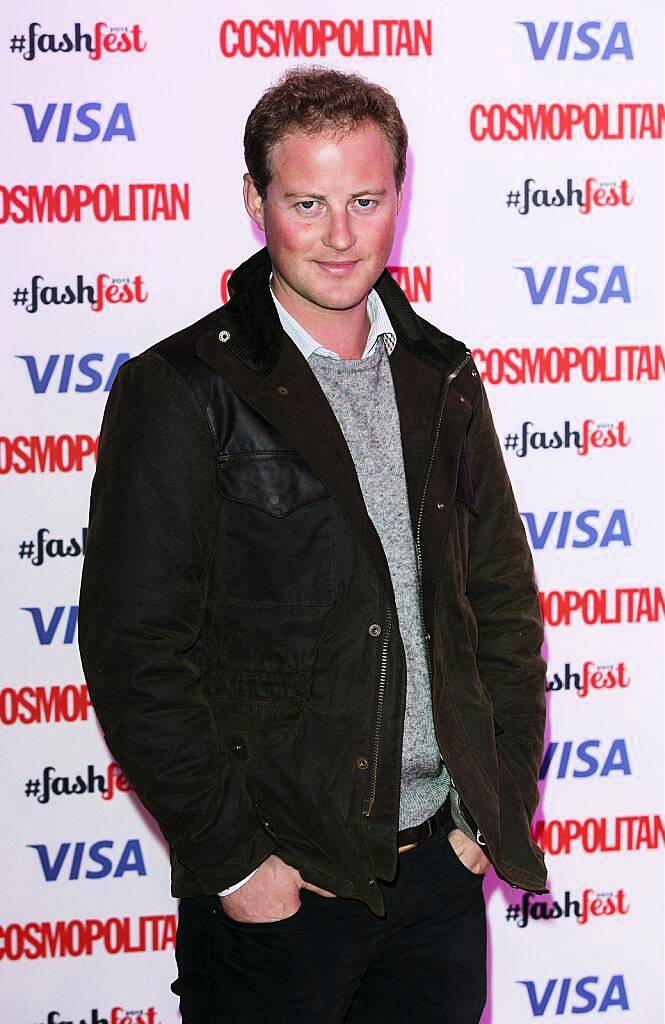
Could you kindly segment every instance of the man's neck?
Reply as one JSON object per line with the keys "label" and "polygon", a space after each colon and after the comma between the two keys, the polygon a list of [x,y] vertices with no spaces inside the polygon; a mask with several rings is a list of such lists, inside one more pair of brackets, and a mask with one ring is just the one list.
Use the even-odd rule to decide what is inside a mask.
{"label": "man's neck", "polygon": [[274,295],[287,311],[317,343],[337,353],[341,359],[360,359],[364,350],[371,327],[371,323],[367,309],[367,296],[363,297],[362,301],[350,309],[338,310],[324,308],[307,301],[286,285],[274,270],[271,285]]}

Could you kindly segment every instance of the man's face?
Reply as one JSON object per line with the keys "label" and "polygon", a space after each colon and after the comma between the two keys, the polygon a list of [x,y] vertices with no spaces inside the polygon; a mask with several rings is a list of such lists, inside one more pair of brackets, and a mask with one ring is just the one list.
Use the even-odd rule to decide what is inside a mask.
{"label": "man's face", "polygon": [[260,198],[248,173],[244,177],[245,204],[250,215],[264,231],[276,282],[292,298],[332,310],[350,309],[363,301],[388,261],[394,237],[397,213],[402,202],[402,190],[397,194],[394,176],[392,153],[385,134],[372,122],[341,136],[289,133],[274,146],[272,157],[273,174],[264,202]]}

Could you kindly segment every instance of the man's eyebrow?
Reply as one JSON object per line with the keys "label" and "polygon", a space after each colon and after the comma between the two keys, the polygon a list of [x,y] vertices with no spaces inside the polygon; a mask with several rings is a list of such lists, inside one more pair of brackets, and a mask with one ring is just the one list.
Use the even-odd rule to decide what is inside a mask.
{"label": "man's eyebrow", "polygon": [[[303,196],[319,200],[325,200],[326,196],[312,192],[303,191],[301,192],[288,192],[284,194],[284,198],[296,198]],[[370,188],[351,194],[350,199],[358,198],[362,196],[369,195],[383,196],[387,193],[387,189],[372,189]]]}

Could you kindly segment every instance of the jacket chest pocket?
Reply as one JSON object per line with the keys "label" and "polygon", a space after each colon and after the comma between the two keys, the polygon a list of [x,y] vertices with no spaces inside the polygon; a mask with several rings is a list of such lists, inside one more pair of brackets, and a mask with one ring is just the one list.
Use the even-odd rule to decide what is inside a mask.
{"label": "jacket chest pocket", "polygon": [[222,501],[220,531],[220,593],[225,601],[238,604],[319,607],[331,605],[334,599],[334,568],[332,498],[321,480],[313,474],[302,458],[293,453],[263,453],[221,459],[218,468],[218,483]]}

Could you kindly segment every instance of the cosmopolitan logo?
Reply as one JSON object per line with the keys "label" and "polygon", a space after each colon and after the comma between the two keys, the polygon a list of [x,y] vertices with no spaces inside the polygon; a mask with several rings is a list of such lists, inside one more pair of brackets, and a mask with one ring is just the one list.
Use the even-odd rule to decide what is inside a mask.
{"label": "cosmopolitan logo", "polygon": [[633,815],[610,818],[597,818],[539,821],[535,823],[532,832],[533,839],[545,853],[553,855],[583,852],[588,853],[630,852],[656,849],[665,845],[665,823],[660,815]]}
{"label": "cosmopolitan logo", "polygon": [[54,882],[65,879],[70,881],[82,879],[96,880],[109,877],[119,878],[132,873],[142,877],[148,875],[139,839],[129,839],[123,845],[109,839],[90,843],[83,841],[61,843],[51,849],[45,844],[26,844],[28,849],[35,850],[42,873],[46,882]]}
{"label": "cosmopolitan logo", "polygon": [[93,312],[100,312],[108,306],[145,303],[149,295],[144,288],[143,278],[139,275],[132,277],[113,277],[105,273],[99,273],[93,283],[86,284],[83,274],[78,274],[74,285],[45,284],[43,275],[33,275],[28,286],[15,287],[13,294],[13,305],[22,307],[27,313],[33,314],[39,312],[44,307],[78,305],[88,305]]}
{"label": "cosmopolitan logo", "polygon": [[82,471],[88,464],[90,459],[96,462],[98,445],[98,436],[80,434],[72,435],[30,435],[19,435],[13,438],[0,435],[0,475],[12,473],[23,474],[53,472],[69,473]]}
{"label": "cosmopolitan logo", "polygon": [[535,61],[556,60],[588,61],[593,60],[609,61],[615,57],[630,61],[634,60],[634,56],[627,23],[623,21],[605,24],[599,21],[588,21],[577,24],[571,21],[551,21],[541,29],[533,21],[521,21],[516,23],[525,29],[531,55]]}
{"label": "cosmopolitan logo", "polygon": [[625,739],[619,738],[610,741],[595,739],[589,739],[581,741],[554,741],[547,744],[538,777],[542,780],[549,775],[555,775],[557,779],[572,778],[587,778],[593,776],[606,777],[617,774],[623,776],[632,775]]}
{"label": "cosmopolitan logo", "polygon": [[516,979],[516,983],[522,985],[527,995],[532,1016],[538,1018],[548,1015],[604,1013],[610,1010],[630,1010],[625,980],[623,975],[617,974],[604,981],[597,975],[584,976],[576,979],[571,977],[551,978],[542,986],[531,980]]}
{"label": "cosmopolitan logo", "polygon": [[559,141],[573,139],[595,141],[620,140],[661,140],[665,121],[665,103],[636,103],[621,102],[600,104],[592,103],[584,105],[574,103],[532,104],[527,103],[497,104],[476,104],[471,107],[469,126],[470,134],[474,141]]}
{"label": "cosmopolitan logo", "polygon": [[86,685],[67,684],[67,685],[7,687],[0,689],[0,724],[7,726],[19,724],[29,725],[34,724],[71,722],[88,720],[91,703]]}
{"label": "cosmopolitan logo", "polygon": [[[408,300],[413,303],[418,302],[431,302],[432,296],[432,279],[431,266],[400,266],[394,265],[386,268],[405,293]],[[222,303],[226,304],[229,300],[228,283],[229,278],[233,272],[233,267],[223,271],[220,281],[220,294]]]}
{"label": "cosmopolitan logo", "polygon": [[241,21],[225,20],[221,23],[219,37],[220,51],[224,57],[307,57],[337,55],[344,57],[414,57],[432,55],[432,20],[383,19],[365,20],[272,20],[264,19],[257,21],[247,19]]}
{"label": "cosmopolitan logo", "polygon": [[[105,919],[79,919],[52,921],[32,921],[25,923],[9,923],[0,927],[0,960],[16,961],[89,956],[100,950],[110,955],[174,950],[177,918],[171,914],[133,917],[113,917]],[[137,1022],[130,1017],[132,1024]]]}
{"label": "cosmopolitan logo", "polygon": [[45,766],[40,776],[26,780],[23,793],[27,797],[33,797],[41,804],[47,804],[52,798],[88,795],[98,795],[104,800],[111,800],[120,792],[127,792],[132,788],[115,761],[111,762],[103,773],[95,771],[95,765],[87,764],[85,773],[73,776],[56,774],[55,766]]}
{"label": "cosmopolitan logo", "polygon": [[547,266],[539,282],[533,267],[526,265],[514,268],[522,271],[527,286],[530,300],[533,305],[542,305],[548,300],[557,305],[570,304],[574,305],[595,303],[606,304],[613,299],[628,304],[632,301],[628,284],[625,266],[617,265],[603,271],[598,264],[589,264],[574,268],[570,265],[556,266]]}
{"label": "cosmopolitan logo", "polygon": [[661,345],[620,345],[550,346],[473,349],[473,357],[483,380],[491,384],[515,384],[586,382],[660,381],[665,375],[665,348]]}
{"label": "cosmopolitan logo", "polygon": [[566,179],[565,191],[557,187],[552,191],[546,187],[536,187],[535,179],[527,178],[520,189],[512,189],[507,193],[506,205],[522,215],[527,215],[537,209],[548,208],[576,208],[583,215],[587,215],[594,209],[619,206],[626,207],[633,204],[634,198],[630,192],[627,180],[623,178],[620,183],[613,181],[601,181],[595,178],[587,178],[582,185],[575,187],[572,177]]}
{"label": "cosmopolitan logo", "polygon": [[155,1007],[128,1010],[120,1006],[116,1006],[107,1011],[103,1011],[93,1008],[86,1017],[81,1017],[78,1013],[75,1018],[65,1019],[59,1010],[50,1010],[41,1024],[160,1024]]}
{"label": "cosmopolitan logo", "polygon": [[577,430],[572,426],[571,421],[565,419],[562,430],[533,430],[534,425],[533,421],[523,421],[518,432],[511,432],[505,435],[504,448],[519,457],[524,458],[532,451],[567,450],[575,450],[578,456],[587,456],[593,452],[605,449],[626,448],[632,440],[627,433],[627,426],[623,420],[615,422],[599,423],[591,419],[585,419]]}
{"label": "cosmopolitan logo", "polygon": [[75,1018],[64,1019],[60,1011],[51,1009],[40,1024],[160,1024],[155,1007],[128,1010],[120,1006],[116,1006],[107,1011],[101,1011],[94,1007],[84,1018],[77,1014]]}
{"label": "cosmopolitan logo", "polygon": [[40,607],[25,606],[20,609],[30,614],[40,645],[50,645],[57,639],[62,637],[61,642],[65,644],[74,643],[78,616],[78,605],[73,606],[56,606],[47,621]]}
{"label": "cosmopolitan logo", "polygon": [[664,621],[665,615],[665,596],[661,587],[627,587],[623,588],[579,591],[558,591],[540,592],[540,603],[544,620],[549,626],[635,624]]}
{"label": "cosmopolitan logo", "polygon": [[598,665],[591,661],[583,662],[581,671],[574,671],[570,663],[565,663],[562,672],[555,672],[546,683],[546,690],[550,692],[563,693],[575,693],[582,698],[586,698],[590,692],[595,691],[616,690],[626,688],[630,685],[631,680],[626,673],[626,666],[623,661],[616,664]]}
{"label": "cosmopolitan logo", "polygon": [[52,353],[41,357],[39,363],[35,355],[21,354],[15,357],[23,360],[27,370],[32,390],[37,394],[44,394],[48,391],[60,393],[88,393],[100,391],[109,391],[120,366],[131,357],[127,351],[111,355],[107,353],[86,353],[82,355]]}
{"label": "cosmopolitan logo", "polygon": [[561,920],[570,920],[580,925],[585,925],[594,920],[613,918],[626,915],[630,909],[624,888],[609,892],[597,892],[591,888],[586,888],[576,898],[570,890],[565,890],[562,895],[564,901],[539,899],[533,893],[525,891],[520,901],[506,905],[505,920],[515,923],[518,928],[526,928],[531,922]]}
{"label": "cosmopolitan logo", "polygon": [[58,558],[79,557],[85,553],[88,527],[81,527],[81,540],[76,537],[71,537],[67,540],[55,537],[50,537],[50,530],[44,527],[39,529],[35,539],[27,539],[20,541],[18,553],[21,560],[28,559],[33,566],[42,566],[47,559]]}
{"label": "cosmopolitan logo", "polygon": [[105,55],[144,51],[146,46],[141,37],[141,26],[135,23],[132,27],[110,25],[104,22],[96,22],[88,33],[83,30],[81,23],[75,21],[72,32],[63,32],[58,35],[40,31],[42,27],[39,22],[31,22],[28,27],[27,34],[15,34],[10,39],[9,52],[19,54],[26,60],[30,61],[43,54],[58,54],[85,53],[92,61],[98,61]]}
{"label": "cosmopolitan logo", "polygon": [[626,547],[632,546],[625,510],[618,508],[607,514],[598,509],[588,509],[575,513],[569,510],[548,512],[540,523],[536,514],[531,512],[520,513],[524,520],[531,545],[536,550],[542,550],[547,547],[559,549],[570,548],[574,549],[596,547],[605,548],[613,544]]}
{"label": "cosmopolitan logo", "polygon": [[101,222],[171,221],[189,219],[189,184],[141,183],[127,183],[122,185],[114,184],[81,185],[77,184],[0,186],[0,223],[80,223],[83,219]]}
{"label": "cosmopolitan logo", "polygon": [[102,104],[98,102],[86,102],[75,107],[71,102],[59,103],[51,103],[46,105],[41,114],[37,114],[32,104],[26,103],[14,103],[24,114],[26,124],[32,142],[41,143],[47,140],[58,142],[89,142],[96,141],[109,142],[121,137],[132,143],[136,138],[128,103],[124,102],[116,103],[108,112],[104,112]]}

